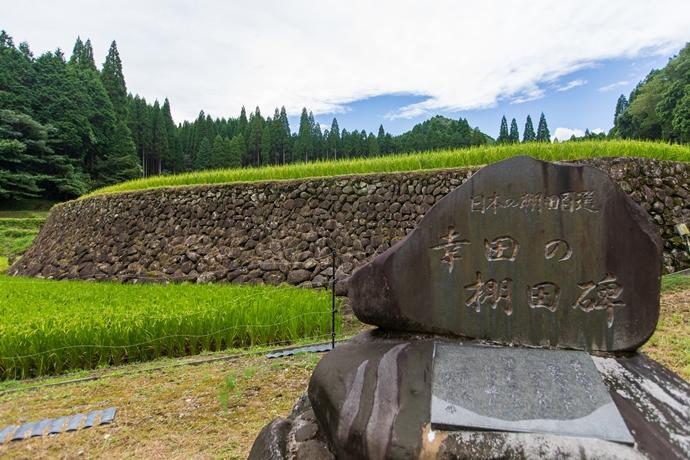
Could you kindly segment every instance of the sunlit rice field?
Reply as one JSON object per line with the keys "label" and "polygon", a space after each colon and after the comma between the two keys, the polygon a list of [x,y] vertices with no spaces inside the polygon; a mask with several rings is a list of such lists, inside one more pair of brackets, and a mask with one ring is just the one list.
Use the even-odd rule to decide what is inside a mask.
{"label": "sunlit rice field", "polygon": [[615,141],[566,142],[557,144],[541,143],[531,143],[511,145],[484,146],[467,149],[445,150],[387,156],[383,157],[350,159],[251,168],[212,170],[169,176],[159,176],[127,182],[96,190],[84,197],[105,193],[129,191],[151,188],[239,182],[250,182],[272,180],[285,180],[316,177],[324,177],[344,175],[440,169],[486,165],[517,155],[528,155],[542,160],[557,161],[599,157],[642,157],[678,161],[690,161],[690,147],[656,142],[619,140]]}
{"label": "sunlit rice field", "polygon": [[[163,356],[175,357],[225,349],[272,344],[288,344],[304,338],[326,340],[330,337],[331,319],[331,292],[287,287],[257,286],[172,284],[168,285],[142,285],[54,281],[5,277],[0,275],[0,379],[19,379],[63,373],[67,371],[151,360]],[[336,332],[341,328],[338,318]]]}

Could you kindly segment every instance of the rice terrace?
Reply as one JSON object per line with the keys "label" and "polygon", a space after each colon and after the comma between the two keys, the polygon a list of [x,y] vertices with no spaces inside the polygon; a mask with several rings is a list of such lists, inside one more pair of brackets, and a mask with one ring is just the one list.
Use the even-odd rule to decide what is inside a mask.
{"label": "rice terrace", "polygon": [[[132,395],[141,378],[169,381],[168,375],[182,375],[186,400],[201,400],[217,409],[206,408],[194,426],[210,425],[204,432],[209,438],[203,449],[197,444],[185,448],[190,455],[207,455],[213,452],[245,456],[254,438],[231,438],[230,447],[220,442],[221,427],[232,414],[241,414],[255,431],[266,417],[257,405],[270,379],[289,377],[283,369],[297,366],[298,384],[283,396],[289,405],[304,389],[306,375],[317,357],[303,355],[269,361],[255,353],[270,347],[328,341],[330,337],[330,292],[293,287],[241,286],[234,284],[171,284],[93,283],[41,280],[3,276],[2,281],[2,335],[1,344],[4,409],[27,421],[44,416],[44,402],[34,407],[27,402],[42,394],[41,401],[68,399],[78,406],[91,407],[87,396],[76,397],[75,389],[91,393],[93,388],[121,388],[116,393]],[[683,162],[690,154],[690,150],[679,146],[629,141],[538,146],[533,152],[507,147],[428,154],[428,168],[489,163],[506,156],[527,153],[556,160],[560,154],[567,159],[597,155],[655,157]],[[687,325],[690,320],[687,299],[690,284],[684,276],[666,276],[663,281],[662,313],[656,333],[643,350],[688,380],[690,376],[690,336]],[[75,446],[88,442],[87,453],[126,452],[134,443],[146,440],[146,434],[128,429],[122,439],[74,439]],[[69,441],[56,439],[56,443],[28,444],[37,455],[47,455],[71,448]],[[362,330],[353,318],[345,320],[338,313],[336,327],[337,338]],[[370,174],[391,169],[380,160],[359,160],[359,174]],[[200,354],[198,365],[181,368],[175,366],[189,362],[190,357],[178,362],[174,358]],[[2,445],[4,452],[23,455],[27,445]],[[411,169],[420,162],[412,155],[390,160],[412,164],[399,169]],[[150,402],[171,397],[169,388],[160,388]],[[145,402],[140,401],[131,415],[149,413]],[[220,178],[243,172],[230,170],[214,173]],[[54,387],[44,385],[87,378],[83,381]],[[170,178],[191,185],[189,177]],[[338,163],[323,163],[323,169],[336,168]],[[162,413],[153,419],[167,420],[170,415]],[[271,390],[278,394],[288,390],[281,387]],[[442,165],[432,163],[434,158],[442,158]],[[156,187],[168,187],[157,178]],[[144,447],[141,456],[153,454]],[[194,387],[201,382],[209,382],[200,389]],[[317,175],[312,168],[309,177]]]}
{"label": "rice terrace", "polygon": [[[679,37],[645,38],[623,50],[597,36],[613,58],[585,55],[550,68],[544,56],[573,52],[550,34],[540,37],[544,53],[496,65],[498,51],[472,44],[487,60],[460,49],[444,68],[427,25],[438,21],[440,38],[455,43],[437,12],[407,18],[398,25],[418,25],[423,47],[413,68],[390,66],[407,38],[381,21],[380,32],[401,42],[389,49],[341,10],[342,27],[358,31],[380,58],[367,64],[356,42],[345,46],[360,58],[346,58],[329,38],[333,18],[320,18],[328,26],[317,33],[297,17],[289,29],[324,38],[333,55],[304,45],[291,34],[276,38],[265,24],[287,31],[277,5],[261,12],[240,4],[230,12],[225,4],[205,20],[226,19],[232,42],[199,44],[195,13],[165,28],[186,29],[185,47],[152,21],[122,24],[116,15],[109,19],[128,38],[128,28],[159,34],[150,44],[77,39],[70,54],[60,48],[34,55],[27,42],[0,29],[0,458],[244,458],[255,459],[418,458],[690,458],[690,69],[690,43],[646,76],[636,76],[679,45]],[[244,96],[268,104],[267,95],[288,101],[270,113],[244,108]],[[259,16],[263,25],[237,36],[236,13],[250,24]],[[233,117],[188,111],[202,103],[214,112],[236,110]],[[539,76],[522,81],[520,66],[531,66]],[[184,64],[155,44],[165,38]],[[275,43],[270,60],[254,41]],[[133,66],[126,86],[120,51]],[[358,123],[380,125],[377,131],[352,129]],[[93,53],[107,50],[104,64],[97,67]],[[673,16],[657,27],[672,34]],[[472,73],[454,61],[473,62]],[[654,12],[631,6],[643,18]],[[310,50],[309,66],[300,60]]]}

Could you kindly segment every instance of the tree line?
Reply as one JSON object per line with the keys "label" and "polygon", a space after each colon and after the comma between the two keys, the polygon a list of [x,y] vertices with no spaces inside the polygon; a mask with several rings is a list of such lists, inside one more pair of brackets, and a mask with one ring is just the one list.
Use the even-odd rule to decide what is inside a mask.
{"label": "tree line", "polygon": [[674,143],[688,143],[690,139],[690,42],[676,56],[672,57],[664,68],[652,70],[636,87],[627,98],[622,94],[618,99],[614,115],[614,126],[609,132],[609,137],[633,139],[661,140]]}
{"label": "tree line", "polygon": [[386,133],[381,124],[376,135],[372,132],[340,129],[337,118],[333,118],[330,128],[323,129],[314,119],[313,113],[303,107],[297,132],[291,132],[288,118],[284,107],[274,110],[273,116],[263,117],[258,106],[248,117],[244,106],[238,118],[213,118],[202,111],[194,122],[186,121],[180,125],[178,130],[182,155],[186,162],[186,170],[198,170],[223,167],[246,167],[351,158],[366,158],[406,152],[436,150],[446,148],[460,148],[489,143],[494,141],[477,128],[471,128],[466,119],[455,120],[438,116],[417,125],[409,132],[396,136]]}
{"label": "tree line", "polygon": [[96,68],[90,41],[83,42],[78,38],[71,57],[68,61],[60,49],[35,58],[26,42],[15,47],[11,37],[1,30],[0,35],[0,198],[20,199],[41,197],[59,199],[76,197],[95,187],[140,177],[141,170],[126,122],[127,97],[122,70],[115,41],[111,46],[101,71]]}
{"label": "tree line", "polygon": [[0,199],[45,198],[59,200],[74,198],[95,188],[141,177],[227,167],[252,167],[336,159],[372,157],[407,152],[470,147],[494,142],[492,138],[470,126],[466,119],[455,120],[438,116],[417,125],[409,132],[396,136],[386,133],[381,124],[377,133],[340,128],[336,117],[327,129],[315,121],[313,113],[303,108],[296,133],[291,131],[285,107],[275,109],[271,116],[264,117],[258,107],[248,114],[244,107],[237,118],[213,118],[202,110],[196,120],[176,124],[173,120],[169,101],[148,103],[144,97],[128,93],[116,41],[112,42],[101,69],[96,66],[90,40],[82,41],[78,36],[69,60],[60,49],[35,57],[25,41],[16,47],[11,36],[0,31]]}
{"label": "tree line", "polygon": [[[531,115],[527,115],[522,142],[524,143],[531,142],[551,142],[549,128],[544,114],[542,111],[539,122],[536,134],[531,120]],[[514,117],[511,122],[510,131],[508,128],[507,120],[504,114],[502,118],[498,137],[495,141],[500,144],[516,144],[521,142],[517,123]]]}

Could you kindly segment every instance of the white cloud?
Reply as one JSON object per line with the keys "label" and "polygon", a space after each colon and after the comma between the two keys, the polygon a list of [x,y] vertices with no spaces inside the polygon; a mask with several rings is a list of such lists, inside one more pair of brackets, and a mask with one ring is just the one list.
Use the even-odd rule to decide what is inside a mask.
{"label": "white cloud", "polygon": [[3,28],[19,42],[27,40],[36,54],[60,46],[69,55],[77,35],[91,39],[100,65],[113,38],[117,41],[129,90],[151,99],[169,97],[175,120],[194,119],[201,108],[214,116],[237,116],[242,105],[251,110],[258,105],[266,116],[283,104],[291,115],[299,114],[303,106],[316,113],[342,113],[350,102],[379,95],[396,94],[426,96],[426,100],[391,111],[388,118],[409,117],[437,112],[494,107],[499,100],[511,100],[515,104],[544,97],[544,88],[576,70],[589,67],[604,59],[629,58],[645,54],[667,55],[678,50],[687,40],[687,15],[667,12],[687,10],[687,0],[658,0],[654,2],[533,0],[470,2],[393,0],[340,2],[259,0],[251,2],[132,1],[100,4],[97,9],[87,0],[29,0],[3,3]]}
{"label": "white cloud", "polygon": [[575,87],[580,86],[581,86],[587,83],[587,80],[579,79],[570,82],[563,86],[556,87],[556,91],[562,92],[563,91],[567,91]]}
{"label": "white cloud", "polygon": [[628,81],[621,81],[599,88],[598,91],[601,92],[607,92],[616,88],[620,86],[625,86],[630,84],[630,82]]}
{"label": "white cloud", "polygon": [[552,135],[551,140],[557,139],[560,141],[564,141],[570,139],[573,135],[576,137],[582,137],[585,135],[585,131],[578,129],[573,129],[562,127],[558,127]]}
{"label": "white cloud", "polygon": [[[551,136],[552,143],[554,139],[558,139],[560,141],[565,141],[570,139],[573,135],[576,137],[581,137],[585,136],[585,131],[577,128],[573,129],[562,127],[558,127],[555,131]],[[603,133],[607,132],[601,128],[596,128],[589,131],[595,134]]]}

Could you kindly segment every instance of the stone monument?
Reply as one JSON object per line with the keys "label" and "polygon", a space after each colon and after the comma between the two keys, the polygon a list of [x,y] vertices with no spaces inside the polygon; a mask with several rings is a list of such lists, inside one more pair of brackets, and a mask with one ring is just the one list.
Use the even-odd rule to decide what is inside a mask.
{"label": "stone monument", "polygon": [[[663,241],[650,218],[607,175],[593,167],[550,163],[526,157],[514,157],[486,167],[431,208],[414,232],[354,273],[348,289],[353,310],[359,319],[377,327],[328,352],[313,372],[307,398],[299,403],[288,421],[274,420],[258,437],[250,458],[514,458],[685,458],[690,456],[690,385],[636,350],[652,335],[658,318]],[[312,417],[311,452],[296,443],[296,431],[305,430],[304,416]]]}

